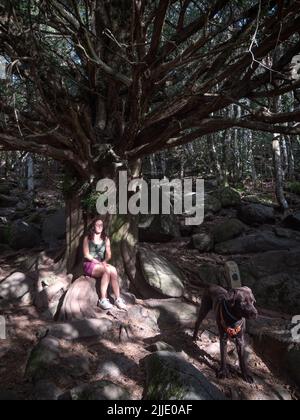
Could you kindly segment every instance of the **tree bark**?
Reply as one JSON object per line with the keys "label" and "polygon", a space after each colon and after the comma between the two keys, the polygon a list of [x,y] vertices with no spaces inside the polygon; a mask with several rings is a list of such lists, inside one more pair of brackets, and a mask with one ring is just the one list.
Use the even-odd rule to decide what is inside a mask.
{"label": "tree bark", "polygon": [[[139,217],[132,215],[119,215],[121,214],[111,215],[108,214],[103,217],[111,243],[112,251],[112,260],[109,262],[116,267],[118,271],[122,287],[128,290],[132,281],[134,281],[136,270],[136,256],[138,240],[138,227]],[[63,263],[69,273],[73,274],[75,279],[83,274],[82,266],[83,258],[82,248],[83,238],[90,224],[95,217],[99,216],[96,210],[93,214],[86,214],[82,207],[80,195],[75,193],[66,199],[66,250]],[[129,164],[128,183],[131,179],[140,177],[141,173],[141,161],[137,160]],[[102,170],[106,177],[115,180],[117,187],[118,171],[106,168]]]}
{"label": "tree bark", "polygon": [[289,206],[284,195],[284,180],[282,164],[281,157],[281,152],[280,141],[277,136],[273,141],[273,153],[274,159],[275,175],[276,191],[276,195],[278,202],[283,210],[285,210],[289,208]]}
{"label": "tree bark", "polygon": [[27,188],[29,192],[33,192],[34,188],[34,167],[33,158],[31,154],[30,153],[27,157],[27,162],[26,160],[27,168]]}
{"label": "tree bark", "polygon": [[[284,192],[284,173],[282,160],[281,145],[281,136],[278,132],[278,134],[274,134],[273,142],[272,143],[275,174],[275,189],[277,200],[282,210],[288,210],[289,206],[285,197]],[[280,112],[282,105],[281,98],[275,98],[273,104],[274,112]]]}
{"label": "tree bark", "polygon": [[[119,275],[122,288],[128,290],[131,284],[135,282],[136,272],[136,258],[138,242],[138,229],[139,217],[131,214],[123,215],[118,214],[109,216],[109,234],[111,242],[112,252],[112,259],[111,263],[117,268]],[[139,159],[129,164],[130,173],[128,177],[128,183],[132,179],[141,177],[142,161]],[[130,198],[130,192],[127,197]]]}
{"label": "tree bark", "polygon": [[86,226],[84,218],[83,211],[81,205],[81,200],[80,196],[76,196],[70,197],[66,200],[66,263],[67,272],[74,274],[73,271],[81,258],[82,254],[80,247],[82,244],[83,237]]}

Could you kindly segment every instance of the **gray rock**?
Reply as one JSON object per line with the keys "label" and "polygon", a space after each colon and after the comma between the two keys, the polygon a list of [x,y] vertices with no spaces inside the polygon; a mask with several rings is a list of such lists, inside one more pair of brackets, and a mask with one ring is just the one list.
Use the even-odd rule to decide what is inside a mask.
{"label": "gray rock", "polygon": [[255,224],[261,224],[270,223],[274,222],[275,216],[275,212],[273,207],[271,207],[259,204],[247,204],[249,205],[244,205],[240,207],[238,214],[238,218],[245,223],[250,225]]}
{"label": "gray rock", "polygon": [[214,245],[214,239],[212,235],[208,233],[199,233],[201,234],[196,234],[192,236],[192,239],[191,244],[193,248],[198,250],[201,252],[209,252],[213,249]]}
{"label": "gray rock", "polygon": [[156,314],[157,323],[161,329],[167,328],[171,325],[176,325],[179,327],[194,327],[196,317],[198,312],[197,306],[183,302],[178,299],[167,299],[163,300],[155,299],[150,299],[144,302],[144,307],[154,310]]}
{"label": "gray rock", "polygon": [[222,204],[220,200],[212,195],[206,195],[204,205],[205,203],[205,214],[210,213],[208,212],[217,213],[222,209]]}
{"label": "gray rock", "polygon": [[278,251],[268,252],[250,257],[235,257],[235,260],[239,266],[241,274],[242,282],[245,286],[251,287],[256,297],[259,306],[293,315],[300,314],[300,248],[287,251]]}
{"label": "gray rock", "polygon": [[293,239],[298,240],[300,241],[300,233],[296,231],[291,229],[287,229],[278,227],[275,227],[273,230],[276,235],[277,236],[281,238]]}
{"label": "gray rock", "polygon": [[291,378],[297,385],[298,386],[300,386],[300,346],[299,341],[298,343],[288,347],[286,351],[282,368],[286,367],[288,373]]}
{"label": "gray rock", "polygon": [[39,246],[41,242],[41,238],[39,230],[33,225],[23,221],[17,219],[11,226],[10,236],[10,240],[9,244],[12,249],[18,250],[32,248]]}
{"label": "gray rock", "polygon": [[98,401],[105,400],[130,400],[131,398],[129,393],[127,389],[119,385],[117,385],[109,381],[98,381],[91,384],[85,384],[76,388],[75,388],[70,391],[71,399],[76,401],[77,400],[85,400],[83,401],[94,400]]}
{"label": "gray rock", "polygon": [[158,352],[148,356],[144,359],[147,375],[147,381],[145,397],[146,400],[226,400],[226,398],[217,387],[208,381],[202,373],[178,354],[170,352]]}
{"label": "gray rock", "polygon": [[27,209],[28,207],[28,203],[24,201],[19,201],[16,206],[16,209],[20,211],[23,211]]}
{"label": "gray rock", "polygon": [[49,335],[49,330],[45,331],[40,331],[40,335],[42,338],[46,334],[33,349],[29,357],[26,367],[25,374],[25,378],[33,382],[36,390],[40,381],[46,381],[47,385],[59,383],[61,384],[68,383],[75,378],[87,377],[90,373],[90,361],[86,356],[76,355],[69,352],[58,338]]}
{"label": "gray rock", "polygon": [[140,325],[142,329],[147,329],[153,332],[153,335],[159,332],[158,323],[157,324],[158,318],[158,314],[154,311],[150,310],[143,306],[139,305],[135,305],[133,306],[128,308],[128,312],[127,313],[130,324],[135,325]]}
{"label": "gray rock", "polygon": [[235,207],[240,205],[241,201],[240,194],[234,189],[230,187],[224,187],[226,188],[221,188],[216,191],[213,195],[215,197],[221,202],[222,207],[226,208],[227,207]]}
{"label": "gray rock", "polygon": [[4,208],[11,207],[16,205],[18,201],[18,198],[17,198],[2,194],[0,194],[0,207]]}
{"label": "gray rock", "polygon": [[55,401],[59,399],[60,395],[64,392],[53,383],[49,381],[45,380],[40,380],[35,384],[33,394],[33,399],[37,401]]}
{"label": "gray rock", "polygon": [[53,247],[59,240],[64,239],[66,232],[66,220],[65,209],[63,208],[58,210],[53,214],[46,217],[43,223],[42,230],[42,237],[45,242]]}
{"label": "gray rock", "polygon": [[204,287],[210,286],[215,284],[223,287],[227,284],[225,276],[225,271],[223,266],[221,266],[214,264],[205,263],[200,266],[198,272],[198,281],[197,285]]}
{"label": "gray rock", "polygon": [[295,230],[300,231],[300,211],[298,211],[288,216],[284,219],[283,224],[287,227]]}
{"label": "gray rock", "polygon": [[[294,315],[300,314],[300,248],[287,251],[273,251],[250,256],[235,256],[234,261],[238,264],[241,275],[242,285],[250,287],[253,291],[259,307]],[[218,285],[223,287],[227,287],[227,282],[224,267],[216,264],[203,264],[199,269],[199,281],[198,286],[202,286]]]}
{"label": "gray rock", "polygon": [[176,351],[172,346],[167,343],[160,341],[153,344],[152,344],[146,348],[149,352],[158,352],[163,351],[172,352],[176,352]]}
{"label": "gray rock", "polygon": [[246,227],[240,220],[236,219],[229,219],[218,225],[214,227],[213,232],[214,241],[216,244],[230,240],[239,236],[246,231]]}
{"label": "gray rock", "polygon": [[1,182],[0,185],[0,194],[5,195],[9,195],[11,191],[11,185],[4,183]]}
{"label": "gray rock", "polygon": [[26,378],[36,383],[41,380],[45,380],[51,378],[54,371],[54,367],[57,367],[59,363],[60,345],[59,340],[53,337],[48,337],[42,339],[32,351],[30,355],[26,366],[25,375]]}
{"label": "gray rock", "polygon": [[299,331],[299,328],[294,324],[289,321],[278,318],[262,317],[262,316],[255,320],[248,321],[247,326],[248,332],[253,338],[256,352],[271,364],[275,369],[280,371],[282,375],[287,376],[298,386],[300,385],[300,339],[292,335],[292,330]]}
{"label": "gray rock", "polygon": [[132,369],[136,369],[137,367],[136,363],[127,357],[126,354],[112,354],[109,356],[109,360],[106,360],[100,363],[97,370],[97,374],[101,379],[105,378],[109,380],[118,380],[123,375],[128,376],[128,374]]}
{"label": "gray rock", "polygon": [[75,340],[84,338],[99,337],[104,335],[113,328],[113,322],[106,318],[101,318],[97,319],[90,319],[67,322],[59,324],[55,324],[49,328],[49,333],[51,336],[56,337],[60,339],[71,340]]}
{"label": "gray rock", "polygon": [[88,376],[90,373],[90,360],[83,357],[74,355],[75,356],[69,356],[63,359],[61,359],[61,363],[72,378],[80,378],[84,376]]}
{"label": "gray rock", "polygon": [[213,191],[217,189],[219,184],[218,185],[218,180],[216,179],[206,179],[204,180],[205,186],[205,191]]}
{"label": "gray rock", "polygon": [[[63,279],[56,277],[56,281],[52,285],[48,287],[44,287],[36,296],[34,304],[40,311],[44,311],[49,308],[49,304],[58,302],[64,293],[68,288],[71,282],[71,276],[67,276]],[[39,279],[40,282],[40,276]]]}
{"label": "gray rock", "polygon": [[0,296],[3,300],[8,301],[15,301],[23,297],[28,293],[32,294],[32,298],[34,298],[35,286],[35,280],[31,277],[24,274],[20,272],[16,272],[4,280],[0,285]]}
{"label": "gray rock", "polygon": [[0,206],[0,217],[6,217],[12,219],[13,217],[16,213],[15,208],[1,208]]}
{"label": "gray rock", "polygon": [[216,245],[215,249],[216,253],[221,254],[236,254],[257,253],[270,251],[277,250],[286,250],[295,248],[300,246],[300,241],[292,239],[282,238],[278,237],[274,232],[268,231],[263,232],[253,233],[248,235],[225,242]]}
{"label": "gray rock", "polygon": [[0,254],[4,254],[6,252],[11,251],[11,249],[8,245],[4,244],[1,244],[0,242]]}
{"label": "gray rock", "polygon": [[18,401],[23,399],[18,395],[18,394],[13,391],[5,390],[0,389],[0,401]]}
{"label": "gray rock", "polygon": [[142,216],[139,225],[139,242],[161,243],[168,242],[174,239],[181,237],[180,231],[180,227],[176,217],[173,213],[169,215],[146,215]]}
{"label": "gray rock", "polygon": [[163,295],[169,297],[181,297],[184,292],[184,288],[182,275],[177,267],[176,267],[165,258],[161,256],[149,249],[140,247],[139,254],[139,259],[145,281],[154,289]]}
{"label": "gray rock", "polygon": [[5,224],[0,224],[0,244],[6,244],[6,246],[9,242],[9,238],[10,230],[9,225]]}
{"label": "gray rock", "polygon": [[275,205],[273,204],[272,204],[271,200],[262,196],[259,196],[254,194],[252,195],[248,195],[244,196],[242,200],[244,203],[259,204],[264,205],[262,206],[267,206],[271,207]]}

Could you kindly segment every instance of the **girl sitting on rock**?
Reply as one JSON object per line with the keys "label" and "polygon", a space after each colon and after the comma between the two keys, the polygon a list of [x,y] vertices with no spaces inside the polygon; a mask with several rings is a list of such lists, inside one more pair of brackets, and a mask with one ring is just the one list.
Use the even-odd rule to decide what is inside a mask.
{"label": "girl sitting on rock", "polygon": [[85,275],[98,279],[101,279],[101,296],[98,305],[101,309],[106,310],[112,309],[113,306],[108,299],[107,293],[109,284],[111,284],[115,297],[115,305],[120,309],[126,310],[126,304],[120,296],[120,290],[118,278],[118,274],[116,268],[107,262],[112,258],[110,240],[105,232],[103,220],[99,219],[96,219],[92,226],[88,235],[84,239],[83,246],[84,262],[83,264]]}

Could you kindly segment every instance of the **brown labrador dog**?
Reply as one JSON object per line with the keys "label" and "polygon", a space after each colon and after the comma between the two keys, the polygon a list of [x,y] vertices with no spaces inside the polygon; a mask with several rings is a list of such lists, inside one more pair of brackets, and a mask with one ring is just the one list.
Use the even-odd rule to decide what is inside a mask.
{"label": "brown labrador dog", "polygon": [[237,348],[242,375],[246,382],[253,383],[254,381],[246,366],[245,353],[245,319],[256,319],[258,315],[258,311],[254,306],[256,302],[251,289],[245,287],[234,289],[227,291],[221,287],[216,286],[212,286],[204,294],[195,328],[193,340],[197,340],[199,329],[203,321],[211,310],[214,310],[219,331],[220,338],[221,358],[221,369],[217,372],[217,377],[221,379],[229,376],[229,371],[227,365],[227,347],[228,339],[234,339]]}

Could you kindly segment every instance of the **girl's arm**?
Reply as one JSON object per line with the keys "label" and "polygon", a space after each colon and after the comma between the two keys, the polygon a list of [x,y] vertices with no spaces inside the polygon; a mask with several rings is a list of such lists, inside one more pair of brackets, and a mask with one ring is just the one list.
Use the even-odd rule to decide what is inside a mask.
{"label": "girl's arm", "polygon": [[94,258],[94,257],[90,255],[89,250],[89,243],[87,235],[84,239],[83,244],[83,254],[86,259],[92,262],[96,262],[99,263],[99,261],[95,259]]}
{"label": "girl's arm", "polygon": [[111,247],[110,240],[108,237],[106,240],[106,248],[105,261],[107,262],[111,260],[112,256]]}

